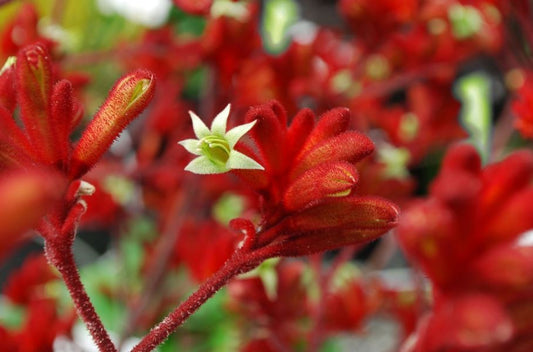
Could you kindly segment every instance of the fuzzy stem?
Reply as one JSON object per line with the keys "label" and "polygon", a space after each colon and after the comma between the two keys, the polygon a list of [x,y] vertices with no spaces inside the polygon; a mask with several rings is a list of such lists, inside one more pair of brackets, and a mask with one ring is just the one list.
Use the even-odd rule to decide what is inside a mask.
{"label": "fuzzy stem", "polygon": [[86,292],[78,272],[70,245],[61,241],[55,241],[47,239],[45,243],[45,252],[49,261],[60,273],[64,282],[67,287],[73,302],[79,315],[85,323],[87,328],[98,348],[102,352],[115,352],[117,351],[94,308]]}
{"label": "fuzzy stem", "polygon": [[269,257],[272,252],[269,248],[263,248],[259,250],[247,253],[243,253],[238,249],[224,265],[224,266],[203,283],[199,288],[147,334],[131,352],[147,352],[151,351],[160,344],[164,342],[168,336],[188,318],[231,279],[237,275],[248,271],[254,268],[263,260]]}

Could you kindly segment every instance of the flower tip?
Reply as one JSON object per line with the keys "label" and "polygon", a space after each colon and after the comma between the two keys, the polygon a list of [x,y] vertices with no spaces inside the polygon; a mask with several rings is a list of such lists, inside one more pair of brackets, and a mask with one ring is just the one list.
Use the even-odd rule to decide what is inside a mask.
{"label": "flower tip", "polygon": [[1,75],[15,65],[16,61],[16,57],[14,56],[9,56],[0,70],[0,75]]}

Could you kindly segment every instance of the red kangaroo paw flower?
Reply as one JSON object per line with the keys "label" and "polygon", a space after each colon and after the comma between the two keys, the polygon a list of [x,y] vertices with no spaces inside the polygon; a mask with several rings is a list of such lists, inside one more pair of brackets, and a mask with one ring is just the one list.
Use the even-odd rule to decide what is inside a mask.
{"label": "red kangaroo paw flower", "polygon": [[487,242],[509,241],[515,238],[524,232],[533,228],[533,186],[527,189],[519,192],[515,192],[512,197],[502,204],[498,211],[494,215],[487,219],[486,228],[486,233],[485,237]]}
{"label": "red kangaroo paw flower", "polygon": [[350,117],[349,109],[345,108],[335,108],[321,115],[315,127],[308,136],[302,148],[301,153],[303,154],[313,149],[316,145],[329,138],[339,135],[347,129]]}
{"label": "red kangaroo paw flower", "polygon": [[29,141],[26,136],[20,128],[16,123],[11,113],[7,109],[0,105],[0,139],[16,147],[27,154],[33,156],[33,149]]}
{"label": "red kangaroo paw flower", "polygon": [[[281,124],[279,116],[284,116],[284,112],[278,108],[279,115],[269,106],[262,106],[257,108],[251,108],[246,115],[246,121],[249,122],[256,120],[256,124],[250,132],[251,137],[257,142],[262,159],[266,162],[263,166],[273,174],[279,173],[283,166],[283,159],[285,147],[286,130],[286,126]],[[276,106],[274,103],[270,105]]]}
{"label": "red kangaroo paw flower", "polygon": [[533,246],[523,246],[509,245],[507,246],[499,246],[489,251],[477,260],[473,266],[473,275],[472,277],[493,289],[517,290],[519,292],[522,290],[528,290],[533,279]]}
{"label": "red kangaroo paw flower", "polygon": [[511,320],[501,304],[496,298],[490,295],[478,293],[474,293],[451,299],[437,309],[434,319],[430,322],[425,339],[426,351],[450,350],[459,351],[482,349],[488,348],[503,343],[511,338],[513,333],[513,325]]}
{"label": "red kangaroo paw flower", "polygon": [[313,112],[309,109],[302,109],[295,115],[287,132],[287,149],[288,159],[292,160],[301,149],[308,136],[311,132],[315,126],[315,116]]}
{"label": "red kangaroo paw flower", "polygon": [[497,212],[501,205],[513,194],[520,191],[529,185],[533,176],[533,152],[524,150],[515,152],[506,159],[498,163],[488,166],[483,175],[483,182],[485,190],[483,196],[482,205],[485,212]]}
{"label": "red kangaroo paw flower", "polygon": [[479,175],[481,171],[481,159],[475,148],[469,144],[463,143],[454,146],[450,148],[448,152],[444,158],[442,164],[442,169],[446,169],[461,170],[470,173],[474,175]]}
{"label": "red kangaroo paw flower", "polygon": [[306,153],[301,156],[300,160],[295,162],[295,167],[291,173],[291,180],[305,171],[321,163],[328,161],[339,161],[344,160],[355,163],[372,153],[374,149],[374,144],[368,137],[361,133],[354,131],[348,131],[334,137],[324,140]]}
{"label": "red kangaroo paw flower", "polygon": [[101,157],[120,133],[148,104],[153,96],[155,85],[155,78],[151,73],[145,70],[138,70],[125,76],[116,83],[106,100],[84,132],[73,152],[69,175],[71,179],[76,179],[88,171]]}
{"label": "red kangaroo paw flower", "polygon": [[326,201],[289,217],[281,226],[280,232],[288,234],[280,236],[275,242],[280,242],[280,247],[275,255],[288,256],[294,256],[307,255],[327,250],[358,243],[365,242],[375,239],[398,224],[399,209],[392,203],[383,199],[371,197],[364,197],[360,198],[351,197]]}
{"label": "red kangaroo paw flower", "polygon": [[72,86],[70,82],[66,80],[60,80],[53,88],[51,103],[51,115],[52,125],[54,129],[54,133],[57,137],[58,150],[61,156],[61,160],[66,160],[67,158],[70,147],[69,138],[71,131],[72,121],[76,112],[75,112],[72,99]]}
{"label": "red kangaroo paw flower", "polygon": [[[344,198],[334,198],[330,199],[290,216],[284,223],[284,228],[287,233],[292,233],[296,234],[308,231],[333,229],[338,231],[344,229],[353,230],[357,229],[362,232],[367,231],[372,232],[379,231],[383,233],[397,224],[399,213],[399,209],[392,203],[384,199],[375,197],[348,197]],[[332,235],[335,235],[335,231],[332,231]]]}
{"label": "red kangaroo paw flower", "polygon": [[0,137],[0,170],[11,169],[16,168],[20,168],[30,164],[31,160],[19,147],[14,145],[8,140],[4,140]]}
{"label": "red kangaroo paw flower", "polygon": [[13,65],[4,71],[0,76],[0,105],[6,108],[9,112],[13,112],[16,106],[16,101],[15,78],[15,70]]}
{"label": "red kangaroo paw flower", "polygon": [[344,196],[348,195],[353,187],[357,184],[359,176],[355,166],[347,162],[342,161],[338,162],[326,162],[306,171],[289,186],[284,195],[283,202],[286,209],[291,211],[300,209],[313,202],[328,197]]}
{"label": "red kangaroo paw flower", "polygon": [[54,130],[50,116],[50,101],[52,86],[52,80],[51,63],[49,58],[49,54],[44,46],[37,44],[25,48],[20,51],[17,57],[16,68],[16,73],[18,88],[18,100],[21,110],[21,117],[28,135],[35,149],[35,152],[39,153],[42,162],[53,165],[60,159],[57,144],[58,136],[54,134]]}

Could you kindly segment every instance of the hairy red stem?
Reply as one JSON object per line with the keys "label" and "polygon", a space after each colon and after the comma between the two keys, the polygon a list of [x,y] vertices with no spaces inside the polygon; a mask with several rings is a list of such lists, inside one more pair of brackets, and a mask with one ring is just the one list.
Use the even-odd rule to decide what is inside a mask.
{"label": "hairy red stem", "polygon": [[115,352],[117,351],[94,308],[80,278],[75,262],[71,247],[69,243],[61,240],[56,241],[48,239],[46,241],[45,250],[47,257],[50,262],[60,273],[64,282],[67,287],[78,314],[84,322],[100,352]]}

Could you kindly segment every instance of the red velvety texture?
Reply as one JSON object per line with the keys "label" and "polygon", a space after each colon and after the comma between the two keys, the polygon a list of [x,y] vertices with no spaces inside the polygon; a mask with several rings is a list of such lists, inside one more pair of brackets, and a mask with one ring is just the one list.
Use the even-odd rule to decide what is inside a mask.
{"label": "red velvety texture", "polygon": [[324,113],[315,124],[314,114],[306,108],[295,116],[290,126],[286,125],[287,115],[280,103],[274,101],[249,109],[244,121],[258,121],[249,134],[255,145],[244,147],[252,155],[259,151],[258,160],[266,170],[238,170],[234,172],[258,191],[262,198],[262,211],[263,217],[255,245],[262,246],[272,245],[272,256],[290,256],[305,255],[377,238],[397,224],[399,209],[387,200],[375,197],[357,197],[353,192],[359,179],[355,164],[373,152],[374,146],[369,138],[357,131],[347,131],[350,114],[348,109],[336,108]]}
{"label": "red velvety texture", "polygon": [[476,349],[483,351],[504,351],[526,345],[533,326],[531,318],[516,312],[528,310],[528,303],[533,297],[532,263],[529,256],[532,247],[517,242],[519,235],[533,228],[533,184],[533,153],[529,151],[516,151],[503,160],[481,169],[479,157],[473,147],[466,145],[455,145],[448,151],[441,170],[431,187],[429,199],[421,201],[405,211],[398,228],[398,238],[408,257],[420,266],[428,276],[433,286],[434,308],[419,327],[412,351],[439,351],[446,348],[461,351]]}

